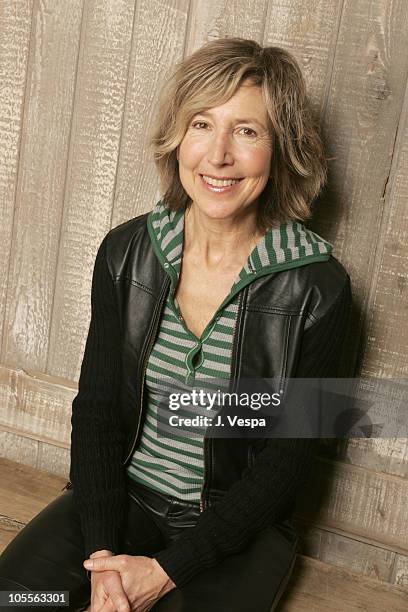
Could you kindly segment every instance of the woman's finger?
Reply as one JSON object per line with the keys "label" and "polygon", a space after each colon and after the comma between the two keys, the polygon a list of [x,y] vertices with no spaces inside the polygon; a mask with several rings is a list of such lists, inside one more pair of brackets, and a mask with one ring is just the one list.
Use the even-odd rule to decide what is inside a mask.
{"label": "woman's finger", "polygon": [[109,572],[107,576],[98,573],[98,579],[100,575],[103,584],[104,596],[100,606],[99,606],[90,612],[131,612],[131,607],[129,603],[127,595],[122,583],[120,575],[116,572]]}
{"label": "woman's finger", "polygon": [[89,612],[101,612],[106,602],[109,598],[109,593],[107,589],[106,585],[103,584],[103,578],[101,578],[98,584],[95,584],[95,580],[92,584],[91,600],[91,604],[89,607]]}
{"label": "woman's finger", "polygon": [[124,555],[119,555],[111,557],[100,557],[91,559],[87,559],[83,562],[83,566],[88,570],[95,571],[113,571],[111,570],[119,571],[123,569],[123,565]]}
{"label": "woman's finger", "polygon": [[101,611],[102,612],[111,612],[111,608],[105,608],[109,602],[113,605],[113,612],[131,612],[131,608],[127,597],[122,587],[117,588],[113,587],[109,589],[109,597]]}
{"label": "woman's finger", "polygon": [[91,599],[91,607],[90,612],[131,612],[127,596],[122,584],[120,574],[116,572],[106,572],[106,574],[96,574],[97,578],[93,577],[93,583],[92,587],[93,591]]}
{"label": "woman's finger", "polygon": [[[123,609],[115,604],[109,596],[104,605],[100,610],[100,612],[122,612]],[[127,603],[128,607],[127,610],[130,611],[130,607]]]}

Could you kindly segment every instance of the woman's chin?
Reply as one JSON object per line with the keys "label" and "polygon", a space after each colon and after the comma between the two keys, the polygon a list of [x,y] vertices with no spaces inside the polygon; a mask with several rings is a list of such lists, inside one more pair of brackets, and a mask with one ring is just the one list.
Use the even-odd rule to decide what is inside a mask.
{"label": "woman's chin", "polygon": [[220,199],[216,201],[195,201],[192,205],[196,207],[200,213],[212,219],[223,219],[228,218],[235,215],[238,211],[240,209],[240,205],[225,201],[225,200]]}

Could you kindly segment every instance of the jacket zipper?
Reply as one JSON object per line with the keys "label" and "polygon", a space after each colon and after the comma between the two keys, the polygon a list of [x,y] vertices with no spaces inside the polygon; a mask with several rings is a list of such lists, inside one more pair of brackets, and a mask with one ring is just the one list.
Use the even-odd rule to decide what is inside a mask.
{"label": "jacket zipper", "polygon": [[[231,360],[231,372],[233,372],[236,362],[238,329],[241,325],[242,315],[242,306],[244,289],[240,294],[239,298],[238,307],[237,325],[235,327],[233,335]],[[208,446],[213,440],[204,436],[203,444],[204,450],[204,475],[200,495],[200,513],[203,512],[206,507],[206,501],[204,497],[204,491],[206,484],[207,478],[206,478],[208,470],[206,469],[208,465],[208,458],[206,462]],[[232,381],[233,377],[231,377],[229,384],[229,392],[231,392],[233,386]],[[209,498],[207,506],[210,506]]]}
{"label": "jacket zipper", "polygon": [[208,445],[210,443],[210,439],[209,439],[204,436],[203,443],[204,465],[204,472],[203,481],[200,493],[200,513],[203,512],[206,506],[204,496],[204,489],[206,485],[206,481],[208,479],[206,478],[208,470],[207,468],[208,464],[208,459],[206,460]]}
{"label": "jacket zipper", "polygon": [[167,289],[170,283],[169,277],[163,288],[156,311],[152,332],[148,340],[147,347],[143,359],[143,371],[141,383],[140,402],[140,407],[139,418],[136,433],[129,453],[126,459],[123,463],[125,466],[133,453],[139,433],[143,412],[143,401],[144,383],[148,360],[155,338],[158,326],[164,300],[167,293]]}

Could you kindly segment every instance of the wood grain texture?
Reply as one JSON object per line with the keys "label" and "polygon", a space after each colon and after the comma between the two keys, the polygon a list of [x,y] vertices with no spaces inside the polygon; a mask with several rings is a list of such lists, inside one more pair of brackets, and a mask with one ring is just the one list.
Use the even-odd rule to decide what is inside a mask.
{"label": "wood grain texture", "polygon": [[183,58],[189,4],[188,0],[167,0],[160,3],[160,10],[150,0],[141,0],[136,3],[123,124],[115,197],[111,222],[113,227],[127,220],[152,209],[159,198],[158,190],[159,184],[148,142],[156,115],[156,107],[161,88],[167,80],[176,63]]}
{"label": "wood grain texture", "polygon": [[123,0],[108,2],[104,0],[89,0],[84,6],[69,149],[66,165],[66,186],[64,198],[64,212],[61,225],[48,356],[46,371],[50,374],[77,380],[84,350],[90,315],[90,290],[93,267],[98,247],[103,237],[110,228],[122,127],[134,13],[134,3]]}
{"label": "wood grain texture", "polygon": [[331,78],[343,5],[343,0],[309,0],[306,5],[301,2],[288,2],[284,0],[274,0],[268,3],[268,10],[265,21],[265,29],[262,44],[266,46],[279,46],[292,53],[298,62],[306,81],[309,100],[318,124],[330,93]]}
{"label": "wood grain texture", "polygon": [[24,112],[25,94],[31,30],[31,21],[33,5],[33,0],[3,0],[0,4],[0,160],[0,341],[0,361],[3,361],[4,319],[7,293],[13,291],[13,282],[8,273],[12,241],[15,206],[21,137],[21,126]]}
{"label": "wood grain texture", "polygon": [[408,20],[408,4],[402,0],[367,0],[357,3],[345,0],[342,10],[327,97],[321,113],[321,122],[327,153],[331,159],[328,187],[316,208],[319,212],[311,227],[335,244],[335,254],[345,265],[352,278],[354,305],[352,323],[346,338],[349,372],[354,373],[355,367],[360,367],[364,356],[360,349],[360,342],[366,331],[366,318],[379,238],[384,230],[384,216],[390,203],[382,197],[389,178],[394,152],[395,135],[398,129],[406,84],[408,65],[408,54],[400,51],[408,48],[408,29],[400,26]]}
{"label": "wood grain texture", "polygon": [[43,442],[39,442],[39,447],[37,463],[36,465],[37,469],[69,479],[70,457],[70,449],[57,446]]}
{"label": "wood grain texture", "polygon": [[388,609],[397,612],[404,612],[408,605],[408,590],[372,579],[362,577],[344,569],[336,568],[314,559],[299,555],[286,591],[282,598],[276,612],[360,612],[364,610],[372,612],[383,612]]}
{"label": "wood grain texture", "polygon": [[361,541],[387,548],[392,551],[406,555],[408,551],[408,533],[406,528],[408,517],[408,479],[401,478],[374,472],[370,470],[337,462],[332,462],[318,458],[314,463],[309,483],[305,488],[299,498],[297,510],[299,518],[319,527],[342,534],[352,536]]}
{"label": "wood grain texture", "polygon": [[64,379],[52,377],[29,370],[28,371],[11,369],[0,366],[0,399],[1,403],[0,420],[0,427],[13,433],[21,433],[36,440],[69,448],[70,442],[71,422],[70,424],[72,401],[77,391],[76,385]]}
{"label": "wood grain texture", "polygon": [[16,521],[11,520],[5,517],[0,514],[0,555],[5,547],[11,542],[21,529],[25,526],[24,523],[19,523]]}
{"label": "wood grain texture", "polygon": [[373,470],[376,472],[382,472],[401,477],[408,478],[408,447],[406,438],[351,438],[349,439],[334,439],[321,441],[318,454],[323,458],[340,461]]}
{"label": "wood grain texture", "polygon": [[408,588],[408,556],[397,553],[392,550],[382,547],[377,542],[373,544],[366,541],[359,540],[358,536],[342,534],[324,527],[317,527],[296,517],[294,522],[299,536],[299,552],[308,557],[316,559],[337,567],[346,569],[360,575]]}
{"label": "wood grain texture", "polygon": [[297,519],[295,525],[300,538],[300,550],[303,555],[319,560],[331,565],[349,570],[364,576],[388,582],[393,582],[396,560],[399,555],[394,552],[366,542],[362,542],[357,539],[336,533],[328,529],[315,527]]}
{"label": "wood grain texture", "polygon": [[31,437],[26,437],[9,430],[0,429],[0,457],[8,459],[25,465],[36,466],[37,462],[39,447],[39,442]]}
{"label": "wood grain texture", "polygon": [[245,2],[238,0],[211,0],[207,2],[201,2],[197,0],[192,0],[188,30],[186,40],[186,48],[185,55],[189,55],[208,41],[224,37],[239,37],[253,39],[260,43],[262,39],[265,25],[265,18],[268,7],[268,0],[249,0]]}
{"label": "wood grain texture", "polygon": [[395,141],[391,167],[384,194],[385,211],[377,246],[368,302],[363,371],[366,375],[390,378],[408,378],[408,327],[407,323],[408,307],[408,125],[408,88],[407,88]]}
{"label": "wood grain texture", "polygon": [[3,523],[6,517],[18,523],[25,524],[61,493],[61,490],[66,483],[66,479],[46,472],[42,472],[32,467],[24,466],[6,459],[0,459],[0,516],[3,517]]}
{"label": "wood grain texture", "polygon": [[398,585],[402,587],[408,588],[408,556],[397,555],[395,566],[395,570],[393,582]]}
{"label": "wood grain texture", "polygon": [[75,88],[76,67],[82,11],[82,0],[63,1],[45,0],[34,5],[29,62],[24,104],[24,118],[21,130],[21,143],[14,219],[13,238],[6,305],[3,350],[3,361],[9,364],[46,371],[50,327],[54,297],[55,279],[66,176],[66,162],[70,138],[72,107]]}
{"label": "wood grain texture", "polygon": [[65,447],[59,446],[35,439],[35,432],[30,431],[28,435],[22,435],[20,427],[0,429],[0,457],[39,469],[68,479],[69,475],[70,459],[70,450],[65,442]]}

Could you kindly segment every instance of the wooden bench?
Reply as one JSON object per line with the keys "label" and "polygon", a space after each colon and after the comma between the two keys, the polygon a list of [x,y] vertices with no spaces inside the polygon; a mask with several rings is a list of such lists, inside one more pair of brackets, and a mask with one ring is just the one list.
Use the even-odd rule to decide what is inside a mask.
{"label": "wooden bench", "polygon": [[[402,612],[408,610],[408,591],[404,589],[379,580],[371,579],[341,568],[298,554],[295,568],[285,593],[278,607],[278,612],[351,612],[365,610],[372,612],[383,612],[387,610],[394,612]],[[67,479],[37,470],[33,468],[4,459],[0,459],[0,553],[24,525],[60,493]]]}

